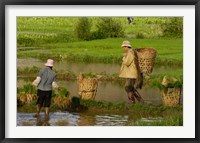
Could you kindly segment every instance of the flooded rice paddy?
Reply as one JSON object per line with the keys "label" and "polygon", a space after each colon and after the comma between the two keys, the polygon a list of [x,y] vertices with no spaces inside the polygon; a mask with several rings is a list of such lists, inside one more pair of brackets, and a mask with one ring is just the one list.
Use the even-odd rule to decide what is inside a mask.
{"label": "flooded rice paddy", "polygon": [[[130,119],[129,115],[124,114],[120,113],[112,114],[104,114],[98,115],[98,113],[94,115],[87,115],[83,113],[56,112],[50,114],[50,119],[47,123],[44,119],[44,114],[41,114],[41,118],[37,119],[33,118],[34,113],[17,113],[17,125],[20,126],[126,126]],[[120,70],[120,65],[114,64],[90,63],[91,64],[83,63],[72,63],[65,61],[61,61],[59,62],[55,62],[55,69],[58,71],[71,71],[77,75],[81,72],[87,72],[102,73],[111,74],[116,73]],[[115,82],[109,81],[100,81],[98,84],[98,89],[97,94],[95,100],[98,101],[109,102],[114,103],[127,102],[127,96],[122,85]],[[146,104],[161,105],[162,101],[160,90],[157,88],[153,88],[148,86],[144,86],[139,92],[144,99]],[[22,68],[35,66],[37,67],[44,68],[45,61],[34,59],[17,59],[17,67]],[[78,92],[77,81],[72,80],[58,81],[59,85],[66,88],[70,92],[70,96],[78,96]],[[177,69],[170,67],[155,67],[153,73],[161,73],[164,71],[173,71]],[[160,117],[150,118],[140,117],[140,121],[150,123],[156,121],[160,121],[163,119]],[[32,82],[32,79],[18,78],[17,83],[17,87],[21,87],[27,83],[27,81]],[[181,95],[181,104],[183,99]]]}
{"label": "flooded rice paddy", "polygon": [[[117,72],[120,68],[120,65],[114,64],[91,63],[90,64],[84,63],[72,63],[65,61],[61,61],[59,62],[55,62],[55,64],[54,68],[59,71],[64,71],[66,70],[71,71],[77,75],[81,72],[89,72],[100,73],[104,72],[108,74],[112,74]],[[95,100],[99,101],[103,101],[115,103],[124,102],[122,101],[127,101],[127,98],[123,85],[111,82],[112,81],[105,82],[101,81],[103,82],[99,82],[98,87],[97,95],[95,99]],[[160,92],[158,88],[154,88],[147,86],[140,90],[139,91],[140,93],[144,99],[146,103],[158,105],[158,104],[162,104],[162,100]],[[45,61],[43,61],[35,59],[19,59],[18,58],[17,63],[18,68],[32,67],[33,65],[37,67],[44,68],[44,65]],[[78,89],[76,81],[70,81],[58,81],[59,85],[60,85],[68,89],[70,93],[70,95],[74,96],[78,96],[78,92],[77,89]],[[173,67],[161,67],[157,68],[155,67],[153,72],[156,73],[161,73],[164,71],[170,71],[177,70]],[[21,77],[18,81],[17,86],[20,87],[27,83]]]}
{"label": "flooded rice paddy", "polygon": [[18,113],[17,116],[17,126],[90,126],[125,126],[128,121],[128,115],[114,115],[116,114],[110,115],[96,115],[90,116],[77,113],[59,112],[53,112],[55,113],[50,113],[50,117],[49,121],[45,121],[44,116],[44,114],[41,114],[41,117],[37,119],[32,117],[35,115],[32,113]]}
{"label": "flooded rice paddy", "polygon": [[[98,73],[104,73],[102,72],[109,74],[118,73],[120,69],[120,64],[112,64],[94,63],[75,63],[64,61],[54,62],[54,68],[58,71],[71,71],[76,74],[78,74],[81,72],[92,72],[100,74]],[[17,59],[17,67],[20,68],[30,67],[30,68],[34,66],[42,68],[44,68],[44,63],[47,61],[42,61],[37,59],[29,58],[27,59]],[[161,67],[154,67],[153,72],[156,73],[161,73],[165,71],[170,71],[168,72],[178,69],[177,67],[167,67],[163,66]]]}

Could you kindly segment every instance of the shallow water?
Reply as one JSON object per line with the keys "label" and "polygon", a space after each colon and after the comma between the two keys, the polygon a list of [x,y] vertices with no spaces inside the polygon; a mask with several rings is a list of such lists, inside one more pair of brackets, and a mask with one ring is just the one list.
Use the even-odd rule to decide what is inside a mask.
{"label": "shallow water", "polygon": [[[65,61],[61,61],[59,62],[55,62],[55,69],[59,71],[61,70],[64,71],[66,70],[71,71],[77,75],[81,72],[89,72],[100,73],[104,72],[108,74],[118,73],[119,69],[120,69],[120,65],[116,64],[112,64],[92,63],[89,64],[85,63],[72,63]],[[127,100],[127,96],[124,90],[124,87],[118,84],[108,81],[110,82],[100,82],[99,81],[97,94],[95,100],[100,101],[112,102],[113,103],[126,102]],[[162,104],[162,101],[161,94],[158,88],[154,88],[146,86],[141,90],[139,90],[139,92],[144,99],[146,103],[151,104],[157,105]],[[22,68],[36,66],[42,68],[44,67],[44,61],[33,59],[27,58],[29,59],[18,59],[17,62],[17,66],[18,68]],[[72,97],[73,96],[78,96],[78,91],[77,82],[75,81],[58,81],[59,85],[68,89]],[[163,67],[165,66],[157,68],[155,67],[153,72],[156,73],[161,73],[164,71],[173,71],[181,69],[177,67]],[[20,87],[27,83],[22,79],[18,79],[18,80],[17,86]],[[182,100],[181,98],[181,102],[182,104]],[[31,79],[30,82],[32,82]]]}
{"label": "shallow water", "polygon": [[[114,103],[125,102],[127,101],[127,96],[123,86],[121,86],[115,83],[109,82],[99,82],[98,87],[97,94],[95,98],[96,101],[102,101]],[[145,101],[146,103],[151,104],[157,105],[162,104],[162,100],[160,92],[158,88],[144,87],[143,86],[142,90],[138,90],[141,95]],[[78,91],[77,82],[75,81],[58,81],[58,84],[63,87],[67,88],[70,93],[70,96],[78,96]],[[22,87],[27,82],[22,79],[18,79],[18,84],[17,82],[18,87]]]}
{"label": "shallow water", "polygon": [[[89,72],[100,73],[104,72],[108,74],[118,73],[120,69],[120,64],[112,64],[94,63],[73,63],[65,61],[58,61],[60,62],[55,62],[54,65],[55,69],[59,71],[71,71],[77,75],[78,74],[81,72]],[[45,62],[40,60],[31,58],[26,58],[28,59],[17,59],[17,67],[20,68],[31,67],[35,66],[37,67],[44,68],[44,64]],[[153,71],[155,73],[160,73],[168,71],[174,71],[181,68],[177,67],[168,67],[162,66],[160,67],[155,67]]]}
{"label": "shallow water", "polygon": [[90,116],[81,114],[64,112],[53,112],[55,113],[50,113],[50,119],[49,121],[45,121],[44,116],[44,114],[41,114],[41,116],[39,119],[33,118],[34,113],[17,113],[17,126],[125,126],[128,121],[128,116],[126,115],[106,115],[108,114],[102,115],[94,115]]}

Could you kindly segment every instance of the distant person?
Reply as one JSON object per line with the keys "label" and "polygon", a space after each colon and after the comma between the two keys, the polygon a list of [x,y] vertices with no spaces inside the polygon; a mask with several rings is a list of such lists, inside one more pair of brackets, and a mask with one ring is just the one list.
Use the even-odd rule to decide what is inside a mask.
{"label": "distant person", "polygon": [[123,55],[122,64],[120,72],[119,77],[124,78],[126,79],[125,88],[125,90],[128,96],[128,102],[134,104],[135,102],[135,97],[139,102],[143,103],[144,101],[143,99],[138,92],[135,87],[135,83],[137,82],[137,88],[142,88],[142,75],[140,71],[137,55],[135,51],[136,50],[133,50],[131,45],[129,41],[124,41],[122,44],[123,51],[124,51]]}
{"label": "distant person", "polygon": [[134,21],[133,17],[127,17],[127,19],[129,23],[130,24],[134,22]]}
{"label": "distant person", "polygon": [[37,77],[33,82],[32,84],[37,87],[38,90],[37,91],[38,98],[37,103],[37,112],[34,116],[34,117],[39,118],[40,116],[40,111],[42,107],[45,107],[45,119],[49,120],[49,113],[51,101],[52,93],[52,88],[57,89],[59,88],[56,82],[56,73],[52,70],[54,61],[52,59],[48,59],[46,64],[45,65],[46,67],[44,69],[40,70]]}

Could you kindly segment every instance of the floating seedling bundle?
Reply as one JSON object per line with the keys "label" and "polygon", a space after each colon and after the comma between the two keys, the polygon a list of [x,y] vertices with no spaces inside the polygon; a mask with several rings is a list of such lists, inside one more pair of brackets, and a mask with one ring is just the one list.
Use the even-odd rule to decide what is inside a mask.
{"label": "floating seedling bundle", "polygon": [[136,50],[137,56],[138,56],[139,66],[142,73],[144,73],[148,74],[152,73],[154,64],[155,63],[156,53],[157,53],[155,49],[153,48],[140,48]]}

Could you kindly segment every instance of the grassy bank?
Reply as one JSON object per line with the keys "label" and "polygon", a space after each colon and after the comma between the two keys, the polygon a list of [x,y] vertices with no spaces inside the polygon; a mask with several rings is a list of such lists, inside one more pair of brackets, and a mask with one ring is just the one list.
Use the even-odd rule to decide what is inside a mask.
{"label": "grassy bank", "polygon": [[[97,40],[80,42],[62,43],[53,43],[49,44],[41,45],[41,48],[36,48],[36,50],[32,50],[35,48],[28,48],[28,50],[19,50],[17,53],[17,57],[20,58],[35,58],[43,60],[46,60],[47,58],[51,58],[57,61],[61,60],[65,60],[73,62],[89,62],[112,63],[121,63],[122,55],[121,42],[126,39],[120,38],[113,38],[109,39]],[[183,43],[182,39],[175,39],[171,40],[163,39],[129,39],[132,43],[134,48],[151,47],[155,48],[157,51],[157,55],[155,63],[157,66],[164,65],[173,65],[182,66],[183,64]]]}

